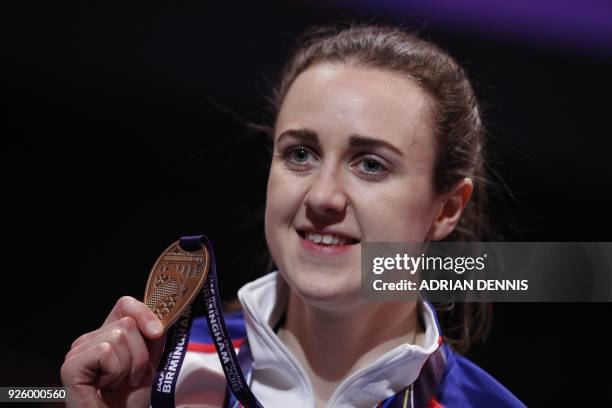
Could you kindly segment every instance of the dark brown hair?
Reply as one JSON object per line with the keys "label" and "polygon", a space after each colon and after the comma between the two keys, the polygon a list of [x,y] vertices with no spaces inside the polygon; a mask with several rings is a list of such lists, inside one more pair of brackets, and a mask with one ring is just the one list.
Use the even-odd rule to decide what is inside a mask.
{"label": "dark brown hair", "polygon": [[[368,25],[354,25],[347,27],[319,27],[312,29],[300,38],[299,44],[281,74],[280,80],[271,98],[275,119],[286,94],[297,77],[308,68],[319,63],[341,62],[387,70],[405,75],[415,82],[433,101],[432,107],[437,155],[434,170],[434,187],[438,193],[445,193],[464,177],[472,178],[474,185],[472,196],[455,230],[444,240],[451,241],[485,241],[489,230],[485,209],[486,201],[486,187],[484,149],[484,131],[478,102],[466,73],[451,56],[434,44],[400,28]],[[437,305],[441,322],[445,327],[445,339],[458,351],[465,352],[475,339],[484,339],[488,331],[491,317],[491,305],[486,303],[458,303],[450,305]]]}

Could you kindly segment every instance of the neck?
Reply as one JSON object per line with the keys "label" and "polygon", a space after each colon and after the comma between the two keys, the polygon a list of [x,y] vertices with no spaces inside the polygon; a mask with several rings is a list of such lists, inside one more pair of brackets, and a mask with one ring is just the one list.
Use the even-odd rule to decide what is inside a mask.
{"label": "neck", "polygon": [[340,309],[328,309],[308,304],[291,290],[288,299],[286,324],[278,334],[281,339],[304,367],[312,382],[316,398],[326,401],[340,382],[354,372],[366,366],[382,355],[401,344],[414,343],[419,330],[416,303],[393,302],[383,303],[361,303],[350,308]]}

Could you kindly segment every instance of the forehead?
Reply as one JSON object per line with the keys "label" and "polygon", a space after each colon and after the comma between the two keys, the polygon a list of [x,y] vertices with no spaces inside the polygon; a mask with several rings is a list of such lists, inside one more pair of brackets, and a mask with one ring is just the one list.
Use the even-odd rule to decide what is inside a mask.
{"label": "forehead", "polygon": [[346,63],[324,63],[310,67],[296,78],[284,99],[276,122],[276,137],[289,128],[312,128],[324,138],[335,136],[358,134],[384,139],[402,149],[417,144],[428,144],[432,142],[431,107],[430,98],[406,75],[376,68],[360,66]]}

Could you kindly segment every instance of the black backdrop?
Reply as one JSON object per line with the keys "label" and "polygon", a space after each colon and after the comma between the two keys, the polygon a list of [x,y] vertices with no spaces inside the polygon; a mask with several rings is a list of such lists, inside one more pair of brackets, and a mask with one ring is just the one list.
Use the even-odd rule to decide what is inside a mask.
{"label": "black backdrop", "polygon": [[[610,107],[612,56],[498,40],[484,35],[470,35],[401,16],[394,18],[361,15],[292,1],[288,3],[242,4],[95,2],[22,2],[3,9],[2,22],[2,227],[4,235],[2,366],[0,385],[58,385],[60,364],[73,338],[97,327],[120,295],[141,296],[148,271],[159,253],[179,235],[206,232],[214,242],[221,274],[221,291],[231,297],[240,285],[263,269],[261,212],[264,196],[268,154],[263,135],[246,131],[245,123],[266,121],[264,97],[296,35],[311,25],[350,19],[413,24],[452,53],[470,72],[483,103],[490,138],[492,164],[510,190],[492,212],[510,240],[541,241],[609,241],[612,164],[610,158]],[[496,304],[493,332],[488,341],[472,350],[470,357],[492,374],[529,405],[612,402],[611,358],[606,334],[611,308],[609,304]]]}

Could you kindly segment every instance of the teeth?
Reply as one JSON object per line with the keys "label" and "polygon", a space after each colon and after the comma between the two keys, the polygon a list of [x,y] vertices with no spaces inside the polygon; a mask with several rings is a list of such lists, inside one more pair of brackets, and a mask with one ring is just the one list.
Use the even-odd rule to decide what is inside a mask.
{"label": "teeth", "polygon": [[306,232],[305,236],[309,240],[318,244],[322,243],[326,245],[342,245],[346,244],[347,240],[346,238],[337,236],[330,234],[323,234],[323,235],[315,233],[310,232]]}

